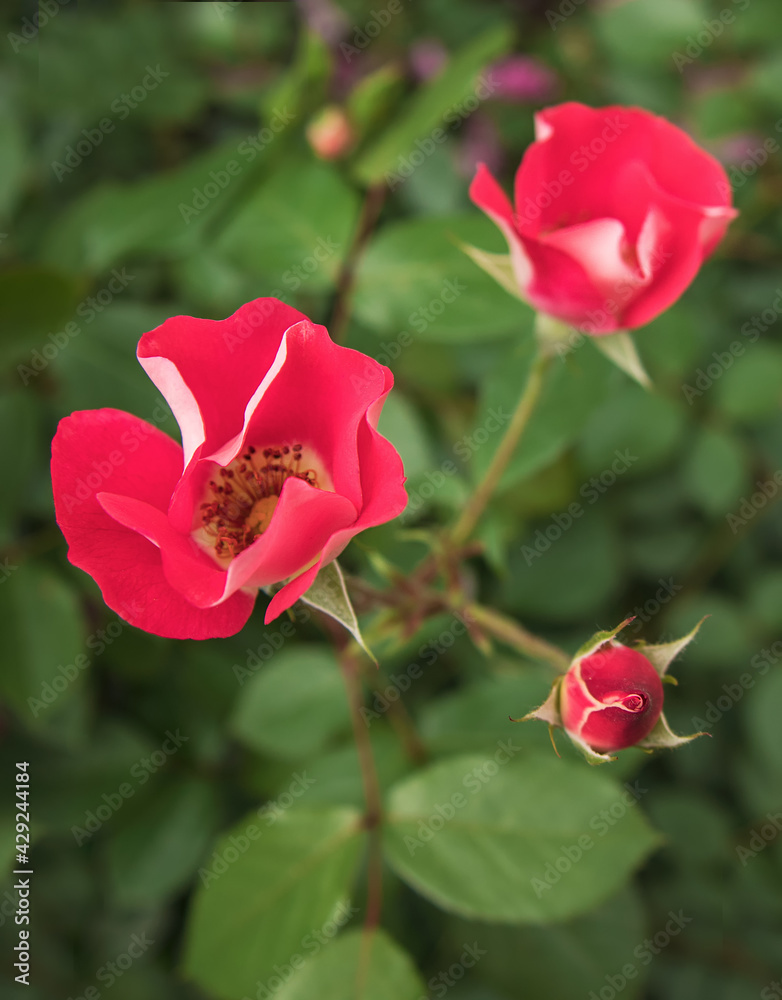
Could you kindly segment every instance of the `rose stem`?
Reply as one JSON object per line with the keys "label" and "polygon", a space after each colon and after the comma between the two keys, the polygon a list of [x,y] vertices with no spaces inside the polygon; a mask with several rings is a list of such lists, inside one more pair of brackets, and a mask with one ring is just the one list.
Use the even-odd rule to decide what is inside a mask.
{"label": "rose stem", "polygon": [[330,336],[335,343],[344,345],[352,306],[352,293],[358,260],[378,220],[388,189],[384,182],[369,187],[366,193],[352,243],[343,262],[337,281],[336,296],[329,325]]}
{"label": "rose stem", "polygon": [[546,370],[550,360],[549,354],[543,351],[539,351],[532,364],[528,379],[500,444],[483,478],[468,501],[450,534],[453,544],[461,545],[470,536],[498,485],[527,425],[541,394]]}
{"label": "rose stem", "polygon": [[528,631],[515,621],[489,608],[476,604],[471,604],[467,609],[467,613],[489,633],[499,640],[533,658],[544,661],[558,671],[567,670],[571,660],[564,651]]}

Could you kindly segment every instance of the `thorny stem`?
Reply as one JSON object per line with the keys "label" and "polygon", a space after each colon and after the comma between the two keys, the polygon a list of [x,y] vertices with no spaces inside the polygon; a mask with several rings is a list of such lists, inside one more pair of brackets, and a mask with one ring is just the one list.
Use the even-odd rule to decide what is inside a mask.
{"label": "thorny stem", "polygon": [[497,488],[509,462],[512,457],[540,397],[545,373],[551,357],[546,351],[539,351],[532,364],[528,379],[500,444],[483,478],[468,501],[451,532],[451,537],[454,544],[461,545],[472,533],[489,501]]}

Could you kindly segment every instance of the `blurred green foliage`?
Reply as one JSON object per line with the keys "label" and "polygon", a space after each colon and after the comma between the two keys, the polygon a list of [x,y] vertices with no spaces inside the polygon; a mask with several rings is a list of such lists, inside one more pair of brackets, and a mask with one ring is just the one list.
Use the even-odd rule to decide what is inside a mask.
{"label": "blurred green foliage", "polygon": [[[29,1000],[233,997],[495,1000],[601,997],[744,1000],[781,979],[782,817],[781,707],[782,313],[782,8],[776,0],[627,0],[615,3],[525,2],[307,3],[48,3],[3,14],[0,120],[0,403],[3,486],[0,496],[0,749],[4,792],[0,805],[0,957],[4,996]],[[469,563],[474,585],[486,601],[571,651],[596,629],[637,614],[631,635],[653,641],[687,632],[703,613],[711,616],[676,669],[666,711],[676,732],[705,726],[713,737],[650,760],[634,750],[596,774],[566,748],[558,762],[542,726],[507,722],[542,701],[550,676],[544,668],[501,648],[484,658],[446,616],[431,621],[403,647],[376,645],[383,673],[366,672],[370,733],[389,809],[382,931],[367,958],[358,933],[365,896],[361,781],[338,669],[314,622],[298,616],[290,639],[258,614],[231,640],[177,643],[136,632],[107,610],[92,580],[70,566],[52,513],[47,451],[58,420],[73,409],[118,406],[178,433],[133,356],[139,335],[175,313],[224,317],[250,298],[275,294],[327,324],[372,189],[386,196],[354,266],[345,342],[391,366],[397,384],[380,425],[405,458],[411,504],[402,522],[371,530],[344,554],[347,571],[374,580],[373,550],[408,573],[425,549],[403,530],[453,518],[500,440],[489,418],[512,408],[531,360],[531,313],[478,269],[457,242],[502,252],[502,240],[465,194],[477,158],[492,161],[508,190],[539,105],[569,99],[595,104],[638,103],[679,123],[726,164],[741,215],[689,291],[635,339],[656,388],[646,394],[585,341],[556,366],[535,419],[480,529],[487,557]],[[14,984],[13,777],[17,760],[30,761],[33,846],[32,986]],[[534,57],[553,74],[548,94],[512,100],[493,93],[467,109],[493,62],[510,52]],[[305,136],[308,123],[329,102],[347,107],[355,131],[352,148],[335,162],[316,158]],[[473,799],[463,780],[509,740],[521,750]],[[401,699],[417,725],[429,761],[406,754],[388,705]],[[453,822],[442,817],[455,791],[467,798]],[[404,843],[434,830],[431,850]],[[582,831],[594,842],[573,862]],[[551,887],[534,889],[556,860]],[[610,476],[617,453],[633,457]],[[673,933],[672,913],[689,920]]]}

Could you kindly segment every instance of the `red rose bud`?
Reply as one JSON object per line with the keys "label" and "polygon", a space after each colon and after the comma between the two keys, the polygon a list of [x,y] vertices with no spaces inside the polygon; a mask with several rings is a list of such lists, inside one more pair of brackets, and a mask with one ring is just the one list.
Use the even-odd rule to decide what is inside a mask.
{"label": "red rose bud", "polygon": [[354,141],[354,133],[346,114],[339,106],[332,105],[327,107],[309,123],[306,129],[307,140],[315,153],[319,158],[326,160],[340,159],[351,147]]}
{"label": "red rose bud", "polygon": [[567,672],[557,678],[546,701],[520,720],[537,719],[547,722],[550,728],[561,727],[590,763],[596,764],[615,759],[606,752],[635,746],[648,750],[679,747],[703,733],[682,737],[671,732],[663,712],[663,682],[674,680],[665,676],[671,662],[694,638],[703,620],[681,639],[658,645],[639,643],[635,649],[621,645],[614,637],[633,619],[629,618],[613,630],[596,633],[578,651]]}
{"label": "red rose bud", "polygon": [[598,751],[613,751],[633,746],[649,734],[659,719],[663,705],[663,685],[660,677],[649,660],[639,652],[617,644],[611,643],[572,666],[562,680],[560,692],[560,710],[564,729]]}

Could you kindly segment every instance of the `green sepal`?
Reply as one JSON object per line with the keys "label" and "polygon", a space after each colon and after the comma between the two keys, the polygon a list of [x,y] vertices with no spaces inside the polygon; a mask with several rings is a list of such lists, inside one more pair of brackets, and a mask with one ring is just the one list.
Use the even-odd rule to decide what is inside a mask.
{"label": "green sepal", "polygon": [[591,336],[591,339],[595,346],[613,363],[647,390],[652,388],[652,382],[644,367],[631,335],[626,330],[611,334]]}
{"label": "green sepal", "polygon": [[510,254],[500,254],[488,252],[457,239],[455,241],[459,248],[506,291],[514,297],[522,301],[526,301],[520,291],[513,268]]}
{"label": "green sepal", "polygon": [[662,644],[648,644],[640,641],[634,648],[649,660],[661,678],[665,678],[666,671],[673,660],[694,638],[703,623],[709,616],[705,615],[689,633],[679,640]]}
{"label": "green sepal", "polygon": [[631,622],[633,621],[635,616],[623,620],[615,629],[608,631],[600,631],[596,633],[585,643],[578,649],[573,659],[572,665],[597,651],[600,647],[609,642],[623,629]]}
{"label": "green sepal", "polygon": [[703,732],[698,732],[688,736],[678,736],[671,731],[663,712],[652,731],[642,740],[637,743],[637,747],[650,750],[679,747],[701,736],[710,734]]}

